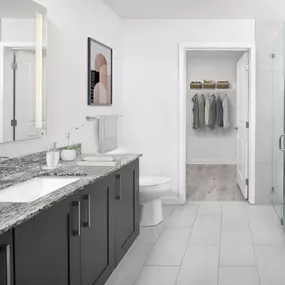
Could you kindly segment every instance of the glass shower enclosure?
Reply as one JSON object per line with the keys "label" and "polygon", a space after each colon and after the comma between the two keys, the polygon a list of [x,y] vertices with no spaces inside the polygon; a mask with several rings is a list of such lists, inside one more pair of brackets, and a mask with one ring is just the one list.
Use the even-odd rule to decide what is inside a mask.
{"label": "glass shower enclosure", "polygon": [[285,82],[284,78],[285,74],[284,72],[285,62],[285,25],[278,34],[275,40],[274,51],[274,88],[273,111],[273,139],[272,146],[273,163],[272,167],[273,171],[272,180],[273,189],[272,202],[277,214],[280,219],[281,223],[283,223],[285,210],[284,209],[285,188],[284,185],[285,181],[284,177],[285,147],[285,127],[284,120],[285,118],[284,113],[285,99],[284,101],[285,94],[285,90],[284,86]]}

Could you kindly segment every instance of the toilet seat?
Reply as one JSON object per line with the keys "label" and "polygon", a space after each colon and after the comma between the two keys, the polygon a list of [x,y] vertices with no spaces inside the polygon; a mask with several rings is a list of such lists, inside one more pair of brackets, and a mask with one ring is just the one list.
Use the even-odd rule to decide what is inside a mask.
{"label": "toilet seat", "polygon": [[143,202],[160,198],[167,194],[167,193],[170,189],[170,179],[165,177],[157,177],[153,176],[155,177],[140,177],[139,186],[140,184],[140,200]]}
{"label": "toilet seat", "polygon": [[148,176],[146,177],[140,177],[139,181],[139,185],[142,187],[149,187],[161,185],[168,183],[170,183],[170,179],[165,177],[159,177],[155,176],[151,177],[152,176]]}

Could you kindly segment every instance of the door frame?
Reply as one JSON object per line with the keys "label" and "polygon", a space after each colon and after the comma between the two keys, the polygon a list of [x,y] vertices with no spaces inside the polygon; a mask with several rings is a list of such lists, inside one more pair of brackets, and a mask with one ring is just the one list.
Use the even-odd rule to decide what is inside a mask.
{"label": "door frame", "polygon": [[181,204],[185,204],[186,200],[186,164],[187,146],[186,144],[187,140],[186,117],[186,73],[187,69],[186,56],[186,51],[243,51],[249,53],[249,124],[250,125],[249,132],[249,152],[248,159],[249,157],[248,165],[249,183],[248,202],[251,204],[255,204],[255,143],[256,121],[256,48],[254,42],[232,42],[228,43],[214,42],[179,42],[179,90],[178,119],[178,189],[178,199]]}

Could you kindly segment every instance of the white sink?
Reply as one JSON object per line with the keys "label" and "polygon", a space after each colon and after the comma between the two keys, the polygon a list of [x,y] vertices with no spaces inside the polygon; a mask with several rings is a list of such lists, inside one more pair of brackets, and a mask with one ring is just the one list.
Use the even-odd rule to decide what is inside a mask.
{"label": "white sink", "polygon": [[37,177],[39,178],[34,178],[25,182],[17,184],[13,186],[0,190],[0,202],[26,203],[34,201],[63,187],[80,179],[79,177]]}

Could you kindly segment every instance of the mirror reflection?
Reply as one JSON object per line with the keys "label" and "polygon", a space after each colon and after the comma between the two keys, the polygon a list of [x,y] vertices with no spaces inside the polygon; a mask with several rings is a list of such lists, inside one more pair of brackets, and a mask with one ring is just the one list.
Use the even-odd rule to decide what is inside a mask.
{"label": "mirror reflection", "polygon": [[45,135],[47,126],[46,125],[46,45],[47,41],[46,36],[46,23],[45,16],[46,12],[43,7],[30,0],[0,0],[0,111],[0,143],[36,138]]}

